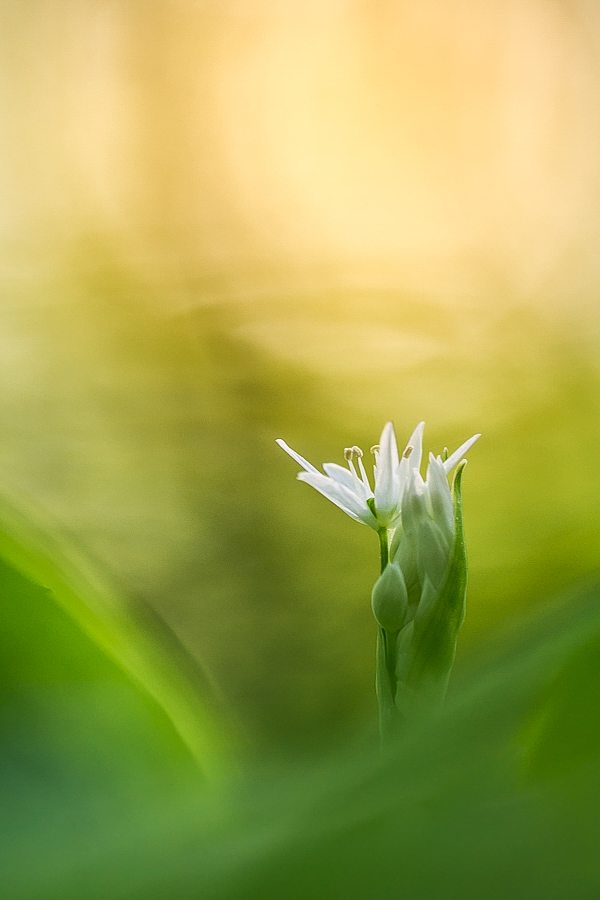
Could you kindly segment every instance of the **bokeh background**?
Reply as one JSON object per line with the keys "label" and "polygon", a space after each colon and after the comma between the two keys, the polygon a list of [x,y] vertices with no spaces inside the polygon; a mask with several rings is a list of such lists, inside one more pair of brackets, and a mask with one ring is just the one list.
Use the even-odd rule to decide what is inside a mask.
{"label": "bokeh background", "polygon": [[453,448],[477,430],[484,436],[470,454],[465,487],[466,526],[471,565],[469,609],[459,648],[458,671],[512,621],[567,585],[598,570],[600,558],[600,306],[600,10],[594,0],[419,0],[2,0],[0,12],[0,478],[4,495],[38,513],[59,539],[76,548],[133,603],[158,613],[186,651],[203,666],[250,748],[292,754],[328,745],[373,718],[374,629],[368,600],[377,565],[377,538],[295,479],[296,466],[273,443],[280,436],[315,463],[341,460],[344,446],[375,444],[384,421],[392,418],[402,441],[421,418],[426,420],[426,449]]}

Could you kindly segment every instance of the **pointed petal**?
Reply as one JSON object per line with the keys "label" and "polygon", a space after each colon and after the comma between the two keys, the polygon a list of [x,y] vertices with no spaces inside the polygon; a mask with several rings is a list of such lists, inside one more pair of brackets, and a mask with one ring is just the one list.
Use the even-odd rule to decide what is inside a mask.
{"label": "pointed petal", "polygon": [[[355,474],[346,468],[334,463],[324,463],[323,468],[328,476],[365,500],[373,496],[372,492],[366,480],[366,472],[363,481]],[[359,459],[359,466],[361,462]]]}
{"label": "pointed petal", "polygon": [[358,460],[358,464],[361,477],[361,482],[363,486],[365,498],[370,498],[374,496],[374,495],[371,489],[367,474],[361,458],[359,456]]}
{"label": "pointed petal", "polygon": [[403,495],[401,508],[402,512],[402,527],[407,531],[411,529],[417,529],[422,521],[430,517],[428,506],[428,498],[422,477],[418,471],[412,468]]}
{"label": "pointed petal", "polygon": [[397,443],[393,424],[389,422],[384,426],[381,436],[379,446],[380,446],[377,463],[376,480],[374,497],[378,517],[382,522],[387,518],[394,515],[397,509],[399,501],[399,486],[398,471],[399,461]]}
{"label": "pointed petal", "polygon": [[480,434],[476,434],[461,445],[443,464],[446,473],[449,473],[455,465],[459,462],[474,443],[478,440],[481,435]]}
{"label": "pointed petal", "polygon": [[408,460],[410,468],[420,470],[422,455],[422,445],[423,433],[425,422],[420,422],[413,432],[407,444],[407,447],[411,446],[413,449]]}
{"label": "pointed petal", "polygon": [[297,479],[303,481],[312,486],[324,496],[330,500],[352,518],[377,530],[378,523],[364,500],[340,483],[318,472],[300,472]]}
{"label": "pointed petal", "polygon": [[306,471],[319,474],[318,469],[311,464],[286,444],[286,442],[281,439],[277,439],[276,443]]}
{"label": "pointed petal", "polygon": [[431,453],[427,476],[427,487],[433,518],[442,531],[446,539],[451,543],[454,535],[454,508],[451,493],[443,463],[440,458],[435,458]]}
{"label": "pointed petal", "polygon": [[326,463],[322,465],[325,473],[333,480],[354,492],[355,490],[355,478],[348,468],[339,465],[335,463]]}
{"label": "pointed petal", "polygon": [[401,502],[409,480],[411,471],[410,463],[410,459],[402,456],[398,468],[399,492],[399,502]]}
{"label": "pointed petal", "polygon": [[[352,490],[365,501],[369,498],[373,496],[365,474],[365,479],[363,480],[356,471],[356,467],[353,460],[351,459],[347,462],[353,479],[353,486]],[[359,457],[358,461],[361,471],[364,472],[364,467]]]}

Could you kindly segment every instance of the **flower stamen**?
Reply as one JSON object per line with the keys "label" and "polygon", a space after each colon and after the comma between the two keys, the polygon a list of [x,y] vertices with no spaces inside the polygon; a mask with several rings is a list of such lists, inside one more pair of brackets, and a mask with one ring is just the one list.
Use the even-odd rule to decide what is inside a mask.
{"label": "flower stamen", "polygon": [[[372,492],[364,466],[362,462],[363,452],[360,447],[355,445],[352,447],[344,449],[344,457],[352,474],[356,481],[360,494],[364,493],[365,498],[372,496]],[[360,476],[356,470],[354,462],[355,458],[357,460],[360,474]]]}
{"label": "flower stamen", "polygon": [[365,489],[367,496],[372,496],[372,491],[367,474],[362,461],[362,455],[363,457],[362,450],[358,459],[358,463],[360,474],[361,479]]}

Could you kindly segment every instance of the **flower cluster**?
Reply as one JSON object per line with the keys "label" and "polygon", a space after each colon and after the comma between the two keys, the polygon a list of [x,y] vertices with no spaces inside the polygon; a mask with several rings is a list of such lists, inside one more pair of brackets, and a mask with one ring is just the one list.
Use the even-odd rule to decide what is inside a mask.
{"label": "flower cluster", "polygon": [[[380,538],[382,570],[372,592],[372,607],[378,626],[376,679],[382,739],[396,734],[400,722],[410,719],[423,699],[436,701],[443,698],[455,652],[457,633],[463,621],[467,581],[466,554],[462,529],[461,477],[465,454],[481,435],[474,435],[450,455],[430,455],[425,479],[421,474],[423,422],[416,427],[400,457],[393,425],[389,421],[383,428],[380,443],[371,449],[375,457],[373,490],[364,465],[362,451],[356,445],[344,451],[347,467],[331,463],[324,464],[322,473],[280,439],[276,442],[304,469],[297,477],[311,485],[355,520],[376,529]],[[447,476],[461,461],[451,492]]]}
{"label": "flower cluster", "polygon": [[389,421],[383,428],[379,444],[371,448],[375,457],[373,490],[363,463],[363,452],[357,445],[344,450],[347,468],[334,463],[323,464],[324,474],[292,449],[281,439],[277,440],[278,445],[304,469],[297,478],[311,485],[355,520],[376,529],[389,528],[417,529],[430,518],[448,539],[452,529],[452,499],[446,477],[480,436],[475,435],[463,444],[451,455],[444,459],[431,455],[426,480],[421,477],[422,443],[424,423],[419,423],[400,458],[393,424]]}

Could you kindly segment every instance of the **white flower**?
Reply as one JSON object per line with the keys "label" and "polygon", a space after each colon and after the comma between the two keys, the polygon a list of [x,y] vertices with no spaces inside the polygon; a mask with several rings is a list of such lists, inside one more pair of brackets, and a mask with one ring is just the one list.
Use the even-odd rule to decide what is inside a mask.
{"label": "white flower", "polygon": [[451,455],[445,459],[430,453],[427,474],[424,480],[419,471],[421,452],[421,433],[419,433],[410,457],[410,471],[406,481],[401,502],[400,527],[396,530],[390,551],[390,558],[401,567],[411,599],[429,594],[433,599],[444,580],[452,555],[455,539],[455,515],[454,504],[448,480],[449,473],[461,460],[480,435],[475,435],[463,444]]}
{"label": "white flower", "polygon": [[400,459],[393,424],[389,421],[383,428],[379,444],[372,448],[375,458],[373,491],[362,460],[362,450],[356,446],[345,449],[344,454],[348,468],[332,463],[323,464],[325,475],[292,449],[281,438],[276,441],[304,470],[297,478],[308,483],[343,510],[350,517],[377,530],[381,528],[397,527],[404,518],[411,529],[420,523],[412,520],[427,518],[448,530],[448,540],[453,532],[452,501],[446,476],[459,461],[480,435],[476,435],[465,443],[444,462],[441,457],[430,456],[430,464],[426,482],[419,473],[422,454],[422,438],[424,423],[420,423],[413,433]]}

